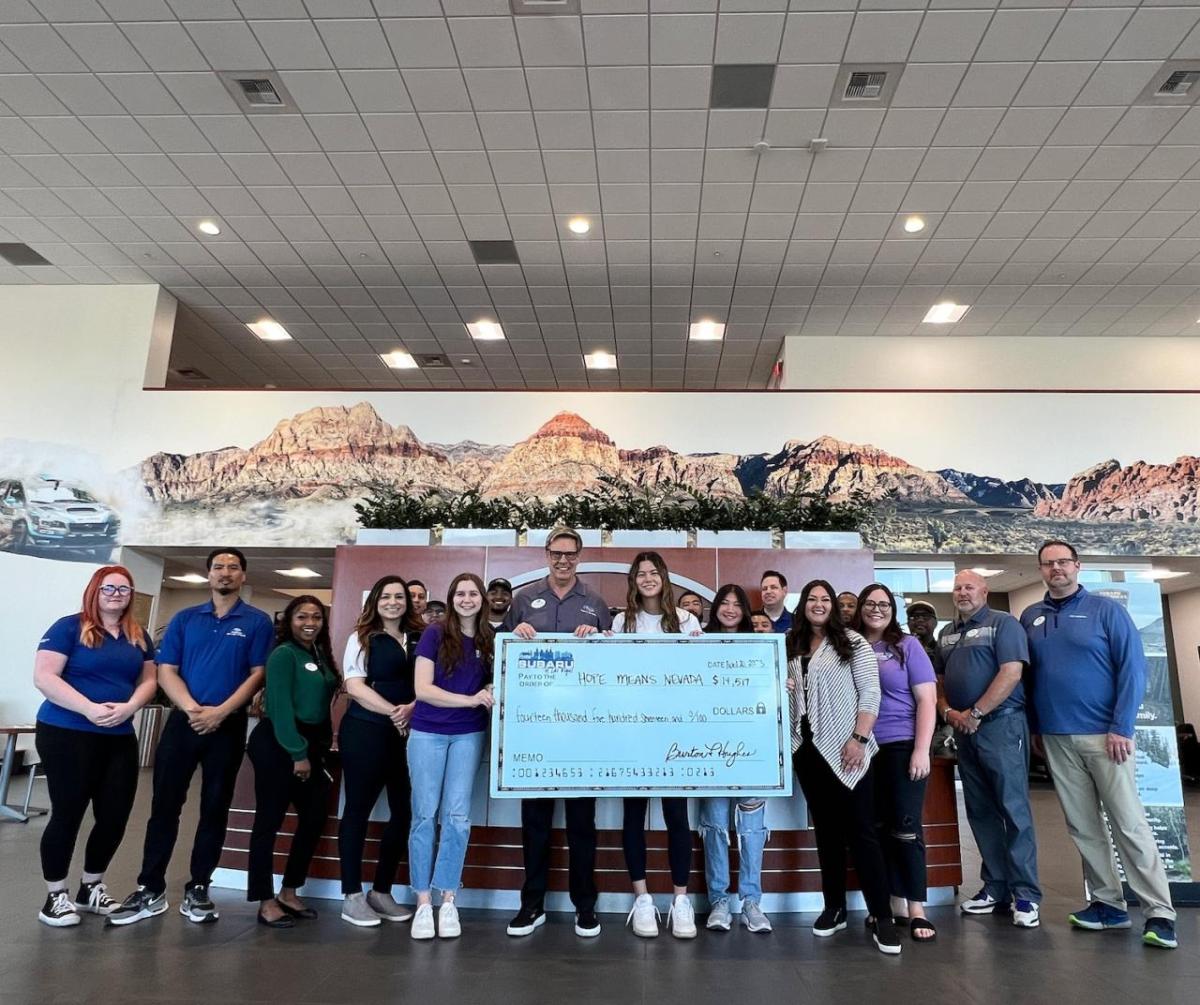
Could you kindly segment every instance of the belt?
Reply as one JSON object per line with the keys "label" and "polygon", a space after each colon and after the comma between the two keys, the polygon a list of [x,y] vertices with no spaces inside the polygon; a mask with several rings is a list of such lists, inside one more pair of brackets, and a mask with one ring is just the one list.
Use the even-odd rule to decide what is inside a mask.
{"label": "belt", "polygon": [[1013,714],[1024,712],[1024,708],[1016,706],[1006,706],[995,710],[983,716],[980,722],[985,723]]}

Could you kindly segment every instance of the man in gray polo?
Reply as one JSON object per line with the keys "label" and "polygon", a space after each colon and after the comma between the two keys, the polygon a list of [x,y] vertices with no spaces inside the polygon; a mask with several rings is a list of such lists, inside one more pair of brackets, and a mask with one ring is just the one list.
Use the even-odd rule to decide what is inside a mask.
{"label": "man in gray polo", "polygon": [[[578,580],[576,572],[582,548],[582,537],[570,527],[557,527],[549,533],[545,546],[549,575],[540,583],[516,595],[500,630],[509,631],[524,639],[532,639],[539,633],[570,633],[582,637],[611,628],[612,620],[605,599]],[[521,909],[506,928],[509,936],[527,936],[545,922],[544,900],[548,885],[551,829],[555,800],[551,798],[522,799],[522,836],[525,877],[521,895]],[[575,934],[587,937],[599,935],[601,925],[595,912],[597,893],[594,873],[596,852],[595,799],[586,797],[564,799],[569,857],[569,892],[576,911]]]}
{"label": "man in gray polo", "polygon": [[938,634],[938,660],[943,676],[944,695],[938,699],[941,717],[956,730],[959,765],[967,816],[981,856],[984,888],[960,906],[965,914],[987,914],[1011,908],[1013,925],[1025,928],[1038,927],[1041,896],[1037,878],[1037,850],[1028,790],[1029,740],[1022,675],[1029,659],[1026,634],[1014,616],[989,609],[987,582],[976,572],[964,571],[955,576],[953,598],[957,617]]}

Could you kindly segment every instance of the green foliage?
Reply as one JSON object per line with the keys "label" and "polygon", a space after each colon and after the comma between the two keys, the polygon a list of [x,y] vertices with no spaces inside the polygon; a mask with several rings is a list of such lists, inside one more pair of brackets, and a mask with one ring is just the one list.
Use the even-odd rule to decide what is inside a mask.
{"label": "green foliage", "polygon": [[809,489],[804,481],[780,497],[757,491],[743,497],[720,496],[671,482],[640,486],[603,474],[596,485],[581,495],[566,495],[549,502],[533,497],[484,498],[477,487],[458,493],[381,484],[372,485],[366,498],[354,506],[363,528],[423,528],[443,527],[527,529],[565,524],[576,527],[610,529],[715,530],[858,531],[869,521],[873,503],[863,492],[856,490],[847,501],[833,501]]}

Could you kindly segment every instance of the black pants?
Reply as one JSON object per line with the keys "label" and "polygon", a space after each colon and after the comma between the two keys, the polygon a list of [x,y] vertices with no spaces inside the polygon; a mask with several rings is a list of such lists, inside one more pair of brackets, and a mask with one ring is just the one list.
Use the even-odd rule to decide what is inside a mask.
{"label": "black pants", "polygon": [[155,893],[162,893],[166,887],[166,872],[178,834],[180,813],[186,801],[192,779],[199,766],[202,774],[199,816],[190,863],[191,884],[208,884],[220,858],[235,784],[245,748],[247,716],[244,710],[233,713],[212,733],[200,736],[191,727],[185,714],[176,708],[168,718],[156,754],[151,815],[147,826],[142,867],[137,882]]}
{"label": "black pants", "polygon": [[[668,858],[673,886],[683,887],[687,885],[691,869],[692,835],[688,819],[686,798],[666,797],[661,800],[668,838]],[[634,881],[645,880],[647,871],[647,854],[645,830],[649,798],[623,798],[623,818],[622,843],[629,876]]]}
{"label": "black pants", "polygon": [[295,807],[297,820],[282,880],[282,888],[295,889],[303,886],[326,819],[330,781],[325,766],[331,736],[329,722],[313,727],[298,723],[299,732],[308,742],[311,773],[309,779],[301,780],[294,773],[292,756],[278,743],[270,719],[264,719],[253,730],[247,746],[247,754],[254,767],[256,810],[248,850],[247,899],[251,901],[267,900],[275,896],[273,873],[274,849],[278,832],[290,805]]}
{"label": "black pants", "polygon": [[910,740],[881,744],[871,769],[874,780],[874,795],[877,825],[891,894],[896,897],[923,903],[926,897],[926,850],[923,838],[922,816],[927,779],[913,781],[907,774],[915,743]]}
{"label": "black pants", "polygon": [[411,788],[407,760],[407,741],[390,722],[372,722],[348,714],[343,718],[339,733],[339,747],[343,776],[344,806],[339,826],[338,839],[342,888],[343,894],[361,893],[363,859],[369,816],[381,793],[386,790],[390,816],[380,840],[372,889],[381,892],[390,892],[395,882],[400,860],[406,849],[411,820]]}
{"label": "black pants", "polygon": [[51,806],[51,815],[42,836],[40,848],[43,877],[48,882],[58,882],[67,878],[78,834],[88,807],[92,807],[94,824],[86,843],[83,868],[86,873],[100,874],[105,871],[121,842],[134,801],[138,777],[138,748],[134,734],[106,734],[55,726],[38,721],[36,728],[36,747],[47,781]]}
{"label": "black pants", "polygon": [[[571,899],[577,911],[594,910],[597,898],[594,870],[596,854],[595,798],[583,797],[564,800],[569,858],[569,890]],[[521,894],[523,906],[541,908],[548,888],[551,828],[555,801],[551,798],[522,799],[521,808],[523,854],[525,878]]]}
{"label": "black pants", "polygon": [[822,880],[822,891],[827,911],[846,906],[847,848],[851,851],[863,895],[870,913],[878,917],[890,917],[890,904],[886,872],[875,826],[872,767],[853,789],[848,788],[837,776],[813,743],[806,741],[792,757],[814,826]]}

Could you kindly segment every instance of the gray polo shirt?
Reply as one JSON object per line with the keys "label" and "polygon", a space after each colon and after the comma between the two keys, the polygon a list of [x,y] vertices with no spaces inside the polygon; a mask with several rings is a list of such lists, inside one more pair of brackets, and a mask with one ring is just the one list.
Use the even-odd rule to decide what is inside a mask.
{"label": "gray polo shirt", "polygon": [[539,633],[561,632],[570,634],[580,625],[592,625],[601,631],[611,628],[612,620],[606,603],[600,596],[577,579],[569,592],[561,599],[553,592],[548,577],[539,584],[517,593],[501,629],[510,632],[519,624],[528,623]]}
{"label": "gray polo shirt", "polygon": [[[1029,662],[1028,640],[1018,620],[1010,614],[992,610],[986,605],[965,621],[957,620],[944,627],[938,638],[938,662],[940,672],[944,673],[943,685],[946,698],[951,708],[962,710],[970,709],[984,694],[1004,663],[1019,662],[1026,666]],[[1025,703],[1023,683],[1019,682],[999,708],[1023,707]]]}

